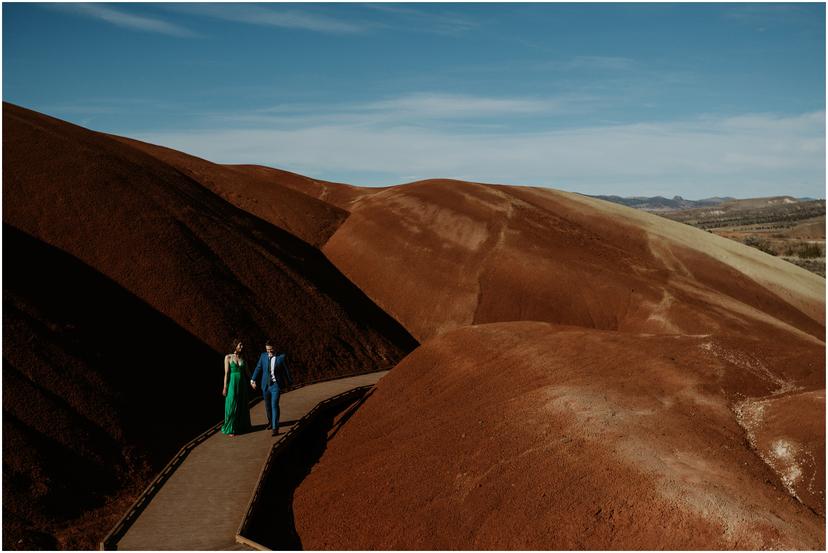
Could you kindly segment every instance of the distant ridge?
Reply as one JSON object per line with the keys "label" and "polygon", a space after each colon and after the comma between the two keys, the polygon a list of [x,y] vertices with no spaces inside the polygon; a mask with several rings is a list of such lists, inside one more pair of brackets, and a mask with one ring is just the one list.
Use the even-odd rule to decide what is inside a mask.
{"label": "distant ridge", "polygon": [[696,200],[690,200],[677,195],[672,198],[657,196],[652,197],[640,196],[624,197],[616,195],[587,195],[587,196],[638,209],[649,211],[673,211],[706,208],[727,204],[729,208],[755,208],[775,206],[775,205],[817,201],[816,199],[807,197],[778,196],[737,199],[733,197],[713,197]]}
{"label": "distant ridge", "polygon": [[662,196],[648,197],[641,196],[625,197],[614,195],[591,195],[591,197],[639,209],[651,211],[659,211],[688,209],[700,207],[709,207],[717,205],[726,201],[734,200],[736,198],[728,197],[715,197],[698,200],[689,200],[685,199],[680,196],[675,196],[671,199]]}

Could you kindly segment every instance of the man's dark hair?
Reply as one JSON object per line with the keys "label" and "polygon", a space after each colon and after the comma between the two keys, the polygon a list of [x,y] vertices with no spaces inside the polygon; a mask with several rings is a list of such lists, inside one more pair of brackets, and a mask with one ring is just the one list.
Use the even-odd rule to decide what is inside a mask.
{"label": "man's dark hair", "polygon": [[265,346],[266,347],[271,346],[269,347],[274,347],[273,340],[271,339],[266,341]]}

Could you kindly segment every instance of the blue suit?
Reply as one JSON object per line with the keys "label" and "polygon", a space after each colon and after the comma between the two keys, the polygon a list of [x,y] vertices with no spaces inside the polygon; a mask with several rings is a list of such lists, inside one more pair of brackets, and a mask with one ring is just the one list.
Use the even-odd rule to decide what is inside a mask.
{"label": "blue suit", "polygon": [[271,381],[270,360],[267,353],[262,353],[250,381],[256,382],[261,388],[263,395],[268,422],[268,426],[274,430],[278,430],[279,420],[279,414],[280,376],[284,376],[288,384],[294,384],[288,371],[285,359],[285,354],[274,354],[275,360],[275,366],[274,371],[276,378],[275,382]]}

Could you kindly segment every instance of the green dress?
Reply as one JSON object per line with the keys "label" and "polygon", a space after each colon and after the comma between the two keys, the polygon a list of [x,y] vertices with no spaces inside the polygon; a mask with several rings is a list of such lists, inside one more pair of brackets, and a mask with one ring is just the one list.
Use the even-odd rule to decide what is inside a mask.
{"label": "green dress", "polygon": [[244,370],[244,363],[242,360],[241,365],[237,365],[235,361],[231,360],[229,364],[230,371],[228,380],[227,393],[225,400],[225,412],[224,423],[221,429],[222,433],[227,434],[239,434],[248,431],[251,425],[248,406],[247,381]]}

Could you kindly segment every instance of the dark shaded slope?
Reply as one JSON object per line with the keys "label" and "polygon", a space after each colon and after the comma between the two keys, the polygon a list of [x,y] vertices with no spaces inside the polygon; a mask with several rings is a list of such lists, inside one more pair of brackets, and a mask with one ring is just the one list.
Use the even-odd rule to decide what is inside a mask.
{"label": "dark shaded slope", "polygon": [[7,139],[4,143],[4,221],[69,253],[109,277],[220,352],[235,333],[257,344],[269,335],[291,352],[296,367],[313,378],[387,365],[414,344],[402,328],[375,306],[315,249],[296,237],[229,204],[167,164],[105,136],[5,103],[4,121]]}
{"label": "dark shaded slope", "polygon": [[[15,241],[28,234],[44,246],[20,246],[20,256],[5,255],[6,271],[14,270],[34,253],[45,258],[44,278],[32,281],[23,292],[12,280],[4,292],[4,318],[10,321],[4,334],[4,407],[8,413],[10,446],[4,450],[4,470],[14,475],[4,496],[5,521],[58,537],[61,548],[75,542],[58,528],[64,523],[77,529],[86,524],[68,498],[79,492],[70,486],[90,486],[84,509],[104,506],[105,513],[90,520],[83,547],[90,547],[107,529],[106,517],[121,510],[134,482],[142,482],[165,461],[169,451],[222,417],[222,356],[234,334],[247,341],[250,362],[268,336],[287,352],[297,382],[391,367],[417,343],[310,245],[304,241],[231,205],[174,167],[110,137],[4,103],[3,221]],[[67,253],[78,264],[74,270],[54,270],[45,252],[49,246]],[[111,438],[68,439],[63,429],[86,425],[85,420]],[[96,273],[134,300],[112,293],[96,294],[86,281]],[[126,380],[110,375],[112,361],[138,355]],[[79,460],[68,473],[45,459],[65,451]],[[132,302],[144,304],[150,314],[130,315]],[[69,371],[82,376],[65,383],[52,377]],[[86,478],[102,466],[100,489]],[[156,419],[147,419],[146,410],[169,405]],[[37,483],[53,482],[37,501]],[[75,322],[84,307],[96,317]],[[58,300],[39,293],[54,286]],[[111,329],[104,344],[97,337],[104,327]],[[25,413],[45,409],[43,416],[25,417]],[[87,298],[84,304],[71,303],[77,296]]]}
{"label": "dark shaded slope", "polygon": [[[219,384],[208,367],[216,364],[216,352],[117,284],[70,256],[4,224],[3,247],[6,258],[3,297],[3,465],[4,549],[38,547],[27,530],[33,527],[52,533],[59,539],[51,547],[94,548],[94,535],[117,520],[121,512],[95,512],[121,490],[135,494],[157,467],[164,464],[179,446],[221,417]],[[101,520],[91,528],[85,527],[100,515]]]}
{"label": "dark shaded slope", "polygon": [[309,178],[284,171],[272,170],[266,172],[245,170],[243,166],[221,165],[168,148],[123,137],[112,136],[117,140],[142,151],[174,167],[211,191],[238,207],[289,232],[316,247],[323,245],[348,215],[345,210],[295,190],[295,183],[316,182]]}

